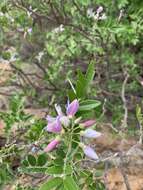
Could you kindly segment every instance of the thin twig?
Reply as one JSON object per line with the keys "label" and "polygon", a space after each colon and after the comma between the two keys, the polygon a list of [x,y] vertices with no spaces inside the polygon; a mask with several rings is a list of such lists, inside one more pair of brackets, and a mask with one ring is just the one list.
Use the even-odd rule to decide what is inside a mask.
{"label": "thin twig", "polygon": [[129,76],[129,75],[126,71],[125,74],[125,78],[122,85],[121,98],[123,103],[124,113],[124,117],[122,122],[121,129],[128,127],[127,126],[128,112],[127,103],[125,95],[125,90],[126,86]]}
{"label": "thin twig", "polygon": [[[36,62],[33,63],[36,65],[40,70],[41,68],[41,72],[42,70],[44,74],[47,75],[49,73],[47,73],[45,68],[42,66],[41,65],[41,64],[36,61]],[[49,77],[48,80],[47,80],[52,87],[54,87],[54,90],[59,90],[59,89],[50,79]]]}
{"label": "thin twig", "polygon": [[137,125],[138,123],[139,129],[139,136],[140,134],[139,140],[139,144],[143,144],[143,124],[142,126],[143,122],[143,117],[141,113],[139,111],[138,115],[136,112]]}
{"label": "thin twig", "polygon": [[143,142],[143,124],[142,126],[141,122],[139,122],[140,131],[140,135],[139,142],[141,145]]}

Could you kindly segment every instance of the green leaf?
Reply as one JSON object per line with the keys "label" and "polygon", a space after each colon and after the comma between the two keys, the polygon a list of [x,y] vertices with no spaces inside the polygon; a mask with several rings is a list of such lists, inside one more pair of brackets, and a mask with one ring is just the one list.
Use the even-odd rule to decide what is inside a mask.
{"label": "green leaf", "polygon": [[37,162],[39,166],[41,166],[45,165],[47,161],[47,157],[46,154],[42,154],[38,156]]}
{"label": "green leaf", "polygon": [[49,180],[41,186],[39,190],[52,190],[52,189],[57,187],[58,186],[62,184],[62,179],[57,177],[58,178],[54,178]]}
{"label": "green leaf", "polygon": [[85,97],[86,93],[86,88],[87,88],[86,84],[86,80],[85,77],[80,70],[78,70],[77,81],[76,86],[76,90],[77,96],[78,98],[82,98]]}
{"label": "green leaf", "polygon": [[21,167],[20,169],[19,167],[19,172],[24,173],[45,173],[45,172],[47,169],[47,167]]}
{"label": "green leaf", "polygon": [[93,80],[94,79],[95,71],[95,67],[93,62],[92,61],[89,65],[85,76],[86,78],[87,88]]}
{"label": "green leaf", "polygon": [[80,3],[85,6],[86,6],[91,2],[88,0],[79,0],[79,4]]}
{"label": "green leaf", "polygon": [[77,82],[76,87],[77,97],[80,98],[84,98],[88,92],[90,85],[93,80],[95,73],[94,63],[90,63],[87,70],[86,74],[84,76],[80,70],[78,71]]}
{"label": "green leaf", "polygon": [[22,163],[23,165],[27,167],[28,165],[29,167],[29,162],[27,160],[23,160]]}
{"label": "green leaf", "polygon": [[72,87],[72,90],[68,91],[68,95],[70,99],[71,100],[72,100],[76,97],[77,98],[85,98],[88,92],[90,85],[93,80],[95,73],[94,63],[92,62],[91,62],[88,67],[87,71],[85,75],[79,70],[77,72],[77,77],[76,86],[75,84],[76,88],[75,88],[76,94],[73,89]]}
{"label": "green leaf", "polygon": [[56,154],[57,154],[59,158],[63,160],[64,157],[65,159],[66,153],[65,151],[64,153],[64,147],[60,147],[60,148],[56,150]]}
{"label": "green leaf", "polygon": [[66,190],[64,187],[63,183],[54,190]]}
{"label": "green leaf", "polygon": [[68,90],[68,96],[71,102],[72,101],[76,98],[75,92],[74,94],[73,90]]}
{"label": "green leaf", "polygon": [[71,176],[67,176],[64,180],[63,182],[64,184],[65,189],[70,190],[79,190],[79,188],[74,180]]}
{"label": "green leaf", "polygon": [[65,173],[68,175],[72,173],[73,170],[71,165],[67,165],[65,169]]}
{"label": "green leaf", "polygon": [[62,174],[63,170],[62,166],[50,166],[52,167],[48,167],[46,171],[46,173],[50,175],[53,174]]}
{"label": "green leaf", "polygon": [[94,109],[102,104],[101,103],[101,102],[97,100],[84,100],[86,101],[82,101],[80,104],[79,112],[80,111],[86,111]]}
{"label": "green leaf", "polygon": [[59,166],[64,164],[64,160],[60,158],[58,158],[54,160],[54,165]]}
{"label": "green leaf", "polygon": [[36,164],[36,159],[33,155],[29,154],[27,158],[28,161],[30,165],[35,166]]}

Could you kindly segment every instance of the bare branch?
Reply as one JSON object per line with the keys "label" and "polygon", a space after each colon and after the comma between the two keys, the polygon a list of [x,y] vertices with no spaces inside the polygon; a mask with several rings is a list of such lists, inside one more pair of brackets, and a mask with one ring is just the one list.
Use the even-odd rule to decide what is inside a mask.
{"label": "bare branch", "polygon": [[126,71],[125,73],[125,78],[122,85],[121,96],[122,101],[123,103],[124,113],[124,117],[122,122],[121,129],[128,127],[127,126],[128,112],[127,103],[125,95],[125,90],[126,86],[129,76],[129,75]]}

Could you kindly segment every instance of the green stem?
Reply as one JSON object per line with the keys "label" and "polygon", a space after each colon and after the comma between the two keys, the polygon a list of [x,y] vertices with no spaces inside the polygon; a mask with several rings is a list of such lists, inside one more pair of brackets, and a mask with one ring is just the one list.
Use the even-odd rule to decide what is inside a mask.
{"label": "green stem", "polygon": [[66,156],[64,160],[64,169],[63,170],[65,176],[65,172],[67,164],[68,157],[71,151],[72,145],[73,138],[72,140],[73,134],[73,132],[74,124],[72,120],[72,126],[70,135],[69,139],[71,140],[69,140],[68,149]]}

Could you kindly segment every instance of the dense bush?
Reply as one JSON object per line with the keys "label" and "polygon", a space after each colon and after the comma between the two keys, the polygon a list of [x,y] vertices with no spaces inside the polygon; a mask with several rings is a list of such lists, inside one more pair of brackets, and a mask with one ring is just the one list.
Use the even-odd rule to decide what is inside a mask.
{"label": "dense bush", "polygon": [[[62,97],[68,84],[66,82],[69,77],[74,76],[77,68],[79,68],[83,71],[85,71],[90,61],[95,62],[95,82],[93,86],[94,96],[97,96],[103,100],[105,97],[111,100],[107,108],[113,113],[111,110],[117,109],[119,112],[122,111],[122,104],[120,96],[120,92],[122,88],[123,81],[127,74],[127,72],[130,76],[126,88],[126,94],[129,101],[133,98],[133,101],[140,101],[140,97],[142,97],[141,88],[142,74],[142,30],[142,16],[143,14],[141,1],[130,1],[126,0],[118,1],[105,1],[101,0],[97,1],[84,0],[63,1],[44,1],[40,0],[32,1],[20,1],[16,0],[8,1],[9,0],[0,2],[1,10],[1,56],[5,59],[9,59],[15,63],[19,69],[21,66],[20,62],[25,62],[28,64],[35,64],[42,73],[43,88],[37,87],[33,84],[32,89],[30,84],[27,94],[38,96],[40,101],[45,103],[45,100],[49,94],[50,100],[51,98],[52,91],[59,96]],[[114,114],[114,118],[119,122],[123,116],[119,114]],[[10,53],[7,49],[8,45],[15,48],[15,52]],[[114,109],[113,102],[117,100],[119,104]],[[41,89],[43,92],[43,100],[41,97]],[[51,93],[46,94],[48,89],[49,89]]]}

